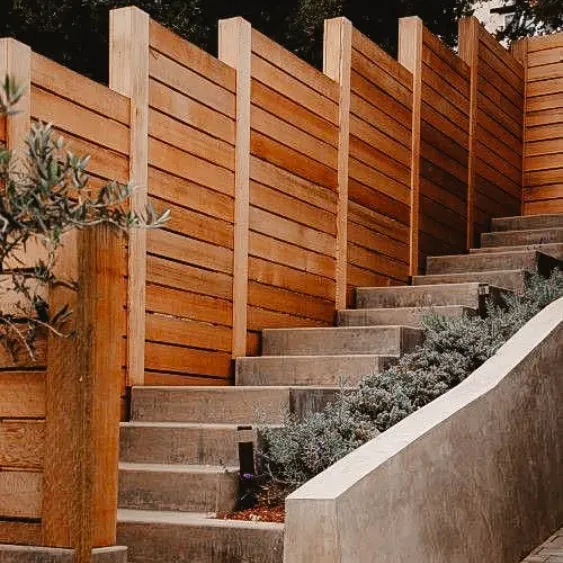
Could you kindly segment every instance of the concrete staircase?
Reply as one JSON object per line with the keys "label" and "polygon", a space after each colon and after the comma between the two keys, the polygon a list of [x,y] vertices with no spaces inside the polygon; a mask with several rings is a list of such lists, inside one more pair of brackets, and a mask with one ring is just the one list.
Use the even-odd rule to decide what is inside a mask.
{"label": "concrete staircase", "polygon": [[242,432],[256,440],[256,426],[281,424],[288,412],[300,417],[321,409],[344,387],[354,387],[362,377],[381,370],[421,343],[420,318],[429,309],[446,315],[481,314],[488,296],[498,301],[505,291],[520,291],[532,270],[547,274],[563,260],[563,215],[497,219],[493,221],[493,232],[482,236],[482,247],[466,255],[428,258],[426,275],[414,277],[412,287],[358,288],[356,309],[338,312],[336,328],[265,330],[263,334],[263,356],[256,358],[243,358],[236,361],[236,387],[224,388],[137,388],[133,390],[131,421],[122,425],[118,543],[129,546],[129,560],[134,563],[162,562],[189,563],[277,563],[283,561],[283,525],[254,522],[231,522],[209,519],[211,513],[233,510],[237,501],[238,485],[238,442]]}

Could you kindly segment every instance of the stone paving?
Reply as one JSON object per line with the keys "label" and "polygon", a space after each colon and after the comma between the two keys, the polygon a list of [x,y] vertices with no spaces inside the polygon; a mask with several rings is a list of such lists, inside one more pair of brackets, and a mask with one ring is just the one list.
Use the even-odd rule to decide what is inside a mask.
{"label": "stone paving", "polygon": [[563,527],[547,541],[533,552],[529,557],[525,559],[522,563],[563,563]]}

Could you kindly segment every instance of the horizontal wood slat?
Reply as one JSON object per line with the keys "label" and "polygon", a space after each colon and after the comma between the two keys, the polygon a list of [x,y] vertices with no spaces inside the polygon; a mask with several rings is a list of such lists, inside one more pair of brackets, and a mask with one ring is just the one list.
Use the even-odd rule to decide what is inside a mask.
{"label": "horizontal wood slat", "polygon": [[525,65],[527,78],[525,128],[523,209],[526,214],[562,213],[563,209],[563,147],[560,140],[563,135],[563,34],[559,33],[551,36],[530,38],[521,42],[518,47]]}

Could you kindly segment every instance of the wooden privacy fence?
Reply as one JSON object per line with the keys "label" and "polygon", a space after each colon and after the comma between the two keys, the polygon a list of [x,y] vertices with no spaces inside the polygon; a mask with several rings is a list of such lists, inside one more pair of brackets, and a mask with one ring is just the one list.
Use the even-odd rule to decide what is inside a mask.
{"label": "wooden privacy fence", "polygon": [[132,385],[224,385],[232,382],[232,358],[259,352],[259,332],[264,328],[332,325],[335,310],[351,303],[355,287],[404,284],[423,267],[427,255],[464,252],[495,216],[519,214],[522,201],[525,213],[563,212],[563,148],[560,141],[563,105],[562,35],[520,42],[512,54],[500,47],[473,19],[461,21],[459,58],[430,33],[416,17],[401,21],[398,62],[341,18],[326,22],[323,72],[318,71],[237,18],[220,22],[219,59],[211,56],[165,29],[136,8],[124,8],[111,14],[110,88],[96,84],[8,39],[0,42],[0,74],[12,74],[28,88],[17,114],[0,123],[0,139],[18,150],[32,120],[51,121],[76,153],[90,153],[94,187],[111,179],[136,184],[132,207],[142,213],[147,202],[171,210],[171,220],[162,230],[132,232],[126,245],[99,229],[68,238],[62,262],[78,285],[77,294],[54,288],[49,298],[53,305],[67,298],[74,304],[77,339],[40,341],[38,362],[0,356],[0,542],[74,547],[86,561],[91,548],[115,544],[118,401],[126,418],[126,388]]}
{"label": "wooden privacy fence", "polygon": [[425,28],[417,17],[401,21],[398,62],[341,18],[326,22],[324,72],[320,72],[237,18],[221,22],[218,60],[153,22],[139,9],[123,9],[112,12],[110,85],[134,102],[135,120],[132,129],[132,177],[144,188],[138,192],[138,206],[150,201],[172,209],[172,220],[163,230],[135,235],[129,254],[128,384],[224,385],[232,381],[232,358],[259,352],[259,332],[265,328],[331,325],[335,310],[351,303],[355,287],[404,284],[423,267],[427,255],[464,252],[493,216],[517,214],[521,203],[524,67],[471,19],[460,24],[461,58],[453,53]]}
{"label": "wooden privacy fence", "polygon": [[563,33],[548,36],[524,39],[515,45],[514,52],[525,68],[525,122],[524,137],[525,145],[523,163],[524,170],[523,197],[523,212],[529,214],[563,213]]}

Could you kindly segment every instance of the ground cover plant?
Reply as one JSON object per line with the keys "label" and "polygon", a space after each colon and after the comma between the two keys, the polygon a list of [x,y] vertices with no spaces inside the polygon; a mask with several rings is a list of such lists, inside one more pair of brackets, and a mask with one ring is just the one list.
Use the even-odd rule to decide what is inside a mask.
{"label": "ground cover plant", "polygon": [[[151,206],[141,215],[128,209],[128,202],[134,187],[113,183],[94,189],[87,171],[89,157],[75,155],[65,147],[64,140],[56,135],[51,125],[39,123],[33,125],[26,142],[26,154],[16,154],[0,143],[0,345],[14,355],[22,349],[33,357],[37,331],[43,329],[65,337],[63,326],[72,311],[66,306],[51,311],[47,298],[48,286],[66,281],[55,278],[54,270],[59,250],[63,244],[65,234],[73,229],[91,228],[103,223],[108,224],[123,232],[133,227],[146,228],[160,227],[168,218],[168,213],[158,214]],[[8,77],[0,91],[0,118],[17,113],[17,104],[24,92]],[[28,248],[33,245],[43,250],[33,256]]]}
{"label": "ground cover plant", "polygon": [[501,305],[488,304],[486,314],[482,317],[463,316],[451,318],[430,314],[423,319],[424,343],[413,352],[402,357],[396,365],[364,379],[356,391],[341,394],[337,401],[324,410],[301,421],[289,417],[281,429],[262,429],[263,442],[259,453],[262,479],[264,483],[260,496],[264,502],[281,503],[286,495],[374,437],[453,388],[465,379],[497,352],[504,343],[546,306],[563,296],[563,272],[556,271],[548,278],[532,274],[522,295],[507,295]]}

